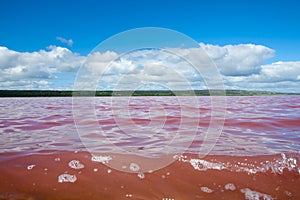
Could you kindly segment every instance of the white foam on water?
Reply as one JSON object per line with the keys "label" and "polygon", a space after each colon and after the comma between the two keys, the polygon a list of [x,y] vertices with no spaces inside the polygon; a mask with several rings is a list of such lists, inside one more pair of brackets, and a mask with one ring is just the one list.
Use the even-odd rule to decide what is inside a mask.
{"label": "white foam on water", "polygon": [[91,160],[95,162],[100,162],[104,164],[108,163],[111,159],[112,161],[112,157],[110,156],[92,156]]}
{"label": "white foam on water", "polygon": [[286,190],[284,191],[286,192],[284,192],[287,196],[292,197],[292,193]]}
{"label": "white foam on water", "polygon": [[58,157],[54,159],[55,162],[59,162],[60,160],[60,158]]}
{"label": "white foam on water", "polygon": [[175,159],[182,162],[189,162],[189,160],[188,160],[186,155],[175,155],[174,154],[173,159]]}
{"label": "white foam on water", "polygon": [[227,190],[231,190],[232,191],[236,190],[236,188],[234,184],[232,183],[228,183],[223,187]]}
{"label": "white foam on water", "polygon": [[206,193],[211,193],[215,190],[213,190],[207,187],[203,186],[199,188],[201,189],[201,190]]}
{"label": "white foam on water", "polygon": [[69,162],[68,165],[70,168],[76,169],[80,169],[84,168],[84,166],[81,162],[80,164],[80,161],[76,160],[73,160]]}
{"label": "white foam on water", "polygon": [[291,157],[289,158],[288,159],[284,153],[281,154],[282,158],[281,159],[277,159],[274,161],[270,161],[263,165],[263,166],[260,171],[263,172],[269,170],[276,174],[283,174],[284,169],[286,169],[290,171],[297,170],[300,172],[297,163],[297,159]]}
{"label": "white foam on water", "polygon": [[78,178],[74,175],[68,174],[62,174],[58,176],[58,182],[61,183],[67,182],[74,183],[77,179]]}
{"label": "white foam on water", "polygon": [[145,177],[144,173],[138,173],[138,177],[141,179],[144,179]]}
{"label": "white foam on water", "polygon": [[125,196],[130,198],[134,195],[130,194],[126,194],[127,195]]}
{"label": "white foam on water", "polygon": [[272,200],[275,198],[272,198],[272,196],[262,193],[252,190],[248,188],[244,188],[240,190],[242,194],[243,192],[245,196],[245,200],[260,200],[262,198],[264,200]]}
{"label": "white foam on water", "polygon": [[27,170],[31,170],[37,165],[33,164],[28,166],[27,165]]}
{"label": "white foam on water", "polygon": [[[249,174],[263,173],[269,171],[270,169],[273,173],[278,174],[283,174],[285,170],[298,172],[300,175],[300,169],[297,162],[297,159],[292,157],[287,157],[283,152],[281,155],[282,158],[278,158],[273,160],[268,160],[264,162],[256,163],[258,162],[251,163],[243,162],[229,163],[225,163],[208,161],[200,159],[194,159],[186,160],[186,157],[182,156],[177,156],[179,155],[174,156],[178,161],[185,162],[189,162],[194,168],[195,169],[201,171],[205,171],[209,169],[217,170],[221,170],[226,169],[230,171],[237,172],[245,172]],[[245,161],[247,161],[246,158]]]}
{"label": "white foam on water", "polygon": [[206,171],[208,169],[214,169],[219,170],[226,169],[226,168],[223,164],[210,162],[204,160],[198,159],[192,159],[191,158],[190,163],[194,168],[195,169],[201,171]]}
{"label": "white foam on water", "polygon": [[136,171],[134,172],[139,171],[140,167],[138,164],[134,163],[130,163],[130,166],[129,167],[131,171]]}

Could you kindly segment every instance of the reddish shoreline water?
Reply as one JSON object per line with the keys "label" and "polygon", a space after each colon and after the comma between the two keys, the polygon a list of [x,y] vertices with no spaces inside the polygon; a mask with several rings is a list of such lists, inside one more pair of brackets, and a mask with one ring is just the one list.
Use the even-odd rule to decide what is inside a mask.
{"label": "reddish shoreline water", "polygon": [[[297,162],[300,158],[293,155],[243,156],[208,156],[200,159],[197,155],[185,154],[177,157],[177,161],[162,169],[148,173],[127,173],[112,169],[100,162],[91,161],[92,156],[86,152],[64,152],[54,151],[25,156],[14,153],[7,155],[1,154],[1,158],[8,156],[13,159],[0,162],[1,179],[0,183],[1,191],[0,195],[1,199],[295,199],[299,197],[300,176]],[[73,176],[68,180],[60,180],[60,176],[67,175]],[[71,161],[80,161],[76,165],[70,166]],[[123,155],[122,159],[126,159],[126,155]]]}
{"label": "reddish shoreline water", "polygon": [[[159,151],[158,157],[168,156],[174,159],[173,163],[158,170],[144,172],[137,168],[129,173],[120,171],[110,167],[110,163],[121,163],[120,168],[124,167],[123,171],[130,168],[130,163],[133,156],[141,152],[145,155],[149,155],[157,148],[161,149],[165,146],[183,118],[191,125],[195,124],[193,116],[181,116],[180,108],[174,97],[135,97],[129,106],[133,123],[141,127],[147,127],[151,121],[165,120],[165,125],[160,134],[154,134],[148,137],[152,130],[144,131],[134,137],[124,130],[117,129],[116,122],[107,99],[103,98],[97,98],[95,107],[98,120],[111,143],[103,143],[103,135],[91,134],[80,138],[77,133],[73,118],[71,98],[6,98],[0,99],[0,174],[0,199],[158,199],[162,200],[177,199],[300,199],[300,170],[299,166],[300,138],[300,96],[268,96],[266,97],[227,97],[227,104],[226,120],[222,133],[210,154],[203,157],[198,156],[199,148],[203,142],[203,134],[210,124],[210,102],[208,97],[197,97],[200,105],[191,105],[189,109],[200,113],[199,130],[194,138],[188,133],[174,142],[168,151]],[[101,159],[94,158],[87,150],[85,145],[89,145],[89,149],[97,152]],[[127,154],[120,154],[111,147],[116,146],[126,149]],[[158,110],[163,109],[167,113],[166,117],[158,115]],[[85,119],[87,129],[92,122],[88,115]],[[159,162],[156,157],[145,158],[153,163]],[[192,138],[193,140],[189,148],[182,148]],[[148,108],[154,102],[161,107]],[[81,141],[88,138],[84,145]],[[154,116],[150,120],[149,112]],[[176,152],[184,152],[183,156]],[[185,97],[188,103],[189,97]],[[117,106],[117,110],[122,108]]]}

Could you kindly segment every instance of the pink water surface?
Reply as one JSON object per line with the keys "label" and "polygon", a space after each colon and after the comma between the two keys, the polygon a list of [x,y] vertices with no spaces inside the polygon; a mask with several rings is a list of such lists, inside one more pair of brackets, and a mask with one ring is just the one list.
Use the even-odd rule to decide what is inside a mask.
{"label": "pink water surface", "polygon": [[[211,119],[212,110],[210,97],[182,97],[185,104],[179,104],[177,97],[132,97],[128,103],[124,97],[117,97],[120,103],[112,104],[110,97],[96,97],[92,111],[83,109],[79,115],[80,122],[75,125],[72,107],[83,107],[86,105],[72,105],[72,98],[0,98],[0,199],[149,199],[167,200],[172,199],[244,199],[248,200],[273,199],[300,199],[300,175],[300,96],[256,96],[254,97],[227,97],[225,121],[220,137],[211,139],[213,148],[207,156],[199,157],[199,152],[205,141],[205,135],[212,124]],[[132,168],[129,162],[135,156],[155,164],[160,157],[169,156],[174,159],[172,163],[154,171],[142,171],[138,167]],[[123,170],[117,170],[108,164],[119,163]],[[197,104],[190,104],[192,98],[197,98]],[[97,158],[90,152],[97,152]],[[131,173],[123,172],[129,169]],[[91,128],[96,124],[97,129]],[[182,133],[177,131],[183,129]]]}
{"label": "pink water surface", "polygon": [[[108,97],[97,97],[95,101],[95,111],[99,125],[99,129],[103,134],[83,136],[77,133],[72,112],[72,98],[0,98],[0,133],[1,137],[0,146],[0,152],[33,152],[43,150],[68,150],[72,151],[81,150],[88,146],[92,149],[103,151],[110,151],[113,144],[129,151],[144,150],[147,154],[147,149],[163,148],[167,146],[169,141],[174,135],[182,120],[194,128],[196,122],[198,125],[196,134],[187,134],[172,143],[172,148],[182,152],[186,150],[179,148],[188,142],[193,142],[187,151],[189,153],[198,153],[205,133],[210,125],[210,97],[197,97],[199,104],[195,105],[189,105],[191,110],[199,113],[200,118],[184,115],[180,112],[183,108],[177,102],[175,97],[132,97],[129,106],[129,118],[122,120],[130,122],[126,130],[126,124],[116,123],[117,109],[125,109],[114,104],[113,110]],[[254,97],[227,97],[225,123],[222,133],[210,154],[215,155],[260,155],[287,152],[299,152],[300,148],[300,96],[256,96]],[[165,126],[154,135],[155,121],[160,124]],[[94,123],[90,116],[84,116],[87,131],[90,123]],[[89,144],[82,144],[80,140],[86,138],[90,137]],[[188,101],[192,97],[183,97]],[[98,143],[108,139],[107,143]],[[135,129],[129,133],[128,129]],[[157,110],[158,115],[154,115]],[[134,134],[134,130],[139,132]],[[150,124],[151,119],[154,123]]]}

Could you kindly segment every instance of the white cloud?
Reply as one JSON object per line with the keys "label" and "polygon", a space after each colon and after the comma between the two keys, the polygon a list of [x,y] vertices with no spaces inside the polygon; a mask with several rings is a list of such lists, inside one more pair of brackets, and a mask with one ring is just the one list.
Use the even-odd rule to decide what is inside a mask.
{"label": "white cloud", "polygon": [[0,47],[0,87],[5,89],[7,83],[14,81],[17,83],[25,83],[24,88],[28,84],[32,85],[37,82],[32,82],[32,80],[39,79],[39,80],[50,79],[55,79],[55,73],[59,73],[76,72],[83,62],[84,61],[84,57],[77,54],[73,53],[68,49],[63,47],[49,46],[48,51],[44,50],[41,50],[37,52],[19,52],[11,50],[5,47]]}
{"label": "white cloud", "polygon": [[95,52],[88,55],[84,64],[85,68],[92,74],[96,74],[98,76],[102,74],[107,68],[111,61],[117,58],[118,56],[118,54],[114,52],[108,51],[103,53],[97,52]]}
{"label": "white cloud", "polygon": [[13,90],[18,90],[35,89],[51,89],[51,83],[47,81],[43,80],[13,80],[15,81],[10,81],[0,82],[0,89],[8,89],[6,88]]}
{"label": "white cloud", "polygon": [[256,76],[252,76],[255,78],[259,81],[262,82],[271,82],[290,81],[298,81],[300,76],[300,61],[298,62],[277,62],[267,65],[263,65],[260,74]]}
{"label": "white cloud", "polygon": [[58,36],[57,35],[56,39],[63,43],[69,45],[67,46],[72,46],[73,44],[73,40],[71,39],[66,39],[62,37]]}
{"label": "white cloud", "polygon": [[266,90],[284,92],[300,92],[300,79],[299,81],[300,73],[300,62],[276,62],[271,64],[261,66],[261,70],[258,74],[254,74],[249,76],[224,76],[226,83],[229,87],[229,88],[233,86],[237,89]]}
{"label": "white cloud", "polygon": [[154,50],[142,50],[123,55],[120,59],[115,53],[111,52],[101,53],[97,52],[89,55],[85,64],[85,68],[81,70],[80,74],[84,74],[78,77],[80,84],[75,86],[79,88],[87,88],[87,82],[89,82],[89,89],[94,89],[96,84],[100,83],[97,89],[112,89],[116,87],[119,89],[133,89],[137,88],[139,84],[143,85],[148,84],[152,85],[155,83],[160,86],[165,85],[165,87],[169,87],[177,85],[177,88],[183,87],[187,88],[191,81],[190,79],[195,78],[196,70],[190,65],[188,63],[177,56],[164,51]]}
{"label": "white cloud", "polygon": [[232,45],[220,46],[200,43],[200,47],[203,48],[215,63],[223,75],[230,76],[247,76],[253,74],[259,73],[261,69],[261,65],[263,65],[266,60],[274,56],[275,51],[267,47],[261,45],[247,44]]}
{"label": "white cloud", "polygon": [[[84,67],[80,68],[82,73],[77,78],[77,86],[82,89],[114,89],[116,86],[118,89],[151,88],[190,89],[206,89],[202,76],[209,73],[211,69],[209,63],[209,59],[203,55],[203,50],[199,48],[183,49],[167,49],[166,51],[154,50],[145,50],[132,52],[121,56],[114,52],[95,52],[85,56],[81,56],[73,52],[66,48],[54,46],[49,46],[46,50],[42,50],[35,52],[19,52],[11,50],[5,47],[0,47],[0,89],[48,89],[73,88],[73,81],[80,66],[84,63]],[[267,47],[261,45],[245,44],[220,46],[200,43],[200,47],[204,49],[221,72],[221,76],[227,89],[242,89],[286,91],[300,92],[300,62],[277,62],[269,64],[265,64],[266,60],[274,55],[275,51]],[[200,75],[196,69],[182,58],[186,58],[195,63],[201,63],[200,71]],[[216,74],[210,74],[210,84],[214,83]]]}

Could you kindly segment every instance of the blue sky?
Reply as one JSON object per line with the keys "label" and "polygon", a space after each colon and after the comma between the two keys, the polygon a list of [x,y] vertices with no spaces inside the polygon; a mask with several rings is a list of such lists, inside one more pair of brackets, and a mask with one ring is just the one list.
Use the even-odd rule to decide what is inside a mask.
{"label": "blue sky", "polygon": [[[223,72],[225,82],[229,88],[238,89],[250,84],[246,89],[263,89],[281,91],[290,86],[289,91],[300,92],[300,70],[299,66],[300,56],[300,4],[298,0],[282,1],[241,1],[237,0],[221,1],[164,1],[154,0],[148,1],[144,0],[118,1],[66,1],[50,0],[40,1],[26,0],[22,1],[12,0],[1,0],[0,13],[0,43],[2,53],[0,59],[0,68],[7,70],[0,73],[0,89],[70,89],[78,68],[79,59],[88,55],[90,51],[102,41],[113,35],[126,30],[141,27],[162,27],[172,29],[184,33],[203,45],[204,49],[211,52],[210,57],[219,48],[232,54],[239,48],[249,48],[245,44],[259,45],[272,50],[267,52],[265,48],[257,48],[256,52],[250,51],[248,55],[255,55],[258,60],[246,66],[247,70],[252,67],[259,70],[252,74],[247,73],[237,78],[241,73],[228,72],[224,62],[217,63]],[[49,59],[41,57],[60,52],[69,55],[68,60],[48,64]],[[261,56],[265,59],[259,59],[258,53],[262,50],[269,55],[273,51],[273,56]],[[72,65],[71,70],[61,69],[64,61]],[[273,80],[277,83],[278,88],[268,87],[267,83]],[[22,57],[21,62],[12,64],[10,60]],[[49,52],[36,58],[34,52],[38,54],[42,51]],[[28,66],[43,62],[42,66]],[[282,68],[288,69],[286,74],[281,72]],[[235,62],[241,60],[232,55]],[[232,66],[241,66],[234,62]],[[283,74],[283,79],[277,76]],[[35,71],[40,74],[31,74]],[[16,67],[23,65],[22,69]],[[296,74],[294,77],[288,77]],[[41,73],[44,69],[45,73]]]}

